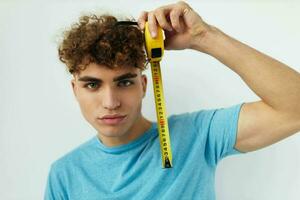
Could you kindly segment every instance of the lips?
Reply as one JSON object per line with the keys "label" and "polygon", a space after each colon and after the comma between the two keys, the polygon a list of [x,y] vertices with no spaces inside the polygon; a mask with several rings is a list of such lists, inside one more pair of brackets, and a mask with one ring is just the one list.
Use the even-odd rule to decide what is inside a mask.
{"label": "lips", "polygon": [[126,117],[126,115],[106,115],[100,118],[97,119],[102,123],[106,124],[107,125],[116,125],[121,123]]}

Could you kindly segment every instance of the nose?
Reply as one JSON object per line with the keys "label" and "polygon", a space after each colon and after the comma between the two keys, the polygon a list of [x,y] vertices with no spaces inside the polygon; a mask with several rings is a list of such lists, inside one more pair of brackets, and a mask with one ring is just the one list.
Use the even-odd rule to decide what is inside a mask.
{"label": "nose", "polygon": [[106,89],[102,91],[102,104],[104,108],[110,110],[114,110],[120,107],[121,103],[119,99],[116,91],[115,91],[111,88],[106,88]]}

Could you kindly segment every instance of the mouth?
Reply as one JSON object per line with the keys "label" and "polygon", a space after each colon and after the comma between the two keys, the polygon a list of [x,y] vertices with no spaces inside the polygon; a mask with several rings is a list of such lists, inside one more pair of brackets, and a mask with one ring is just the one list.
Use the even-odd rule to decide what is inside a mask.
{"label": "mouth", "polygon": [[126,117],[126,115],[120,116],[122,115],[117,115],[115,116],[105,116],[101,118],[97,118],[97,120],[104,124],[109,125],[116,125],[122,123]]}

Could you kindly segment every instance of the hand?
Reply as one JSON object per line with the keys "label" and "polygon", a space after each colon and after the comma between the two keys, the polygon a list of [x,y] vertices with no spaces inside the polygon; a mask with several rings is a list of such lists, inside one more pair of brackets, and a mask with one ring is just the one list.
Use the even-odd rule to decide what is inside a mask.
{"label": "hand", "polygon": [[165,36],[165,49],[172,49],[176,50],[189,48],[193,49],[193,46],[195,46],[195,43],[199,42],[201,39],[210,28],[210,26],[204,22],[200,16],[186,3],[182,1],[177,2],[177,3],[164,6],[158,8],[152,11],[146,12],[147,11],[142,12],[138,19],[139,28],[144,29],[145,21],[148,21],[150,33],[151,33],[152,37],[156,37],[157,31],[157,26],[159,26],[164,30]]}

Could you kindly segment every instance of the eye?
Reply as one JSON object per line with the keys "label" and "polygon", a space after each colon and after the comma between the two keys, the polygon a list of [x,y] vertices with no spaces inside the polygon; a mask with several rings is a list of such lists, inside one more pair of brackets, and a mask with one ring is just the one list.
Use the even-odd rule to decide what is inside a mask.
{"label": "eye", "polygon": [[92,82],[85,84],[84,87],[90,89],[95,89],[99,87],[99,84],[95,82]]}
{"label": "eye", "polygon": [[123,87],[127,87],[134,84],[134,82],[129,80],[123,80],[119,82],[118,81],[118,86]]}

